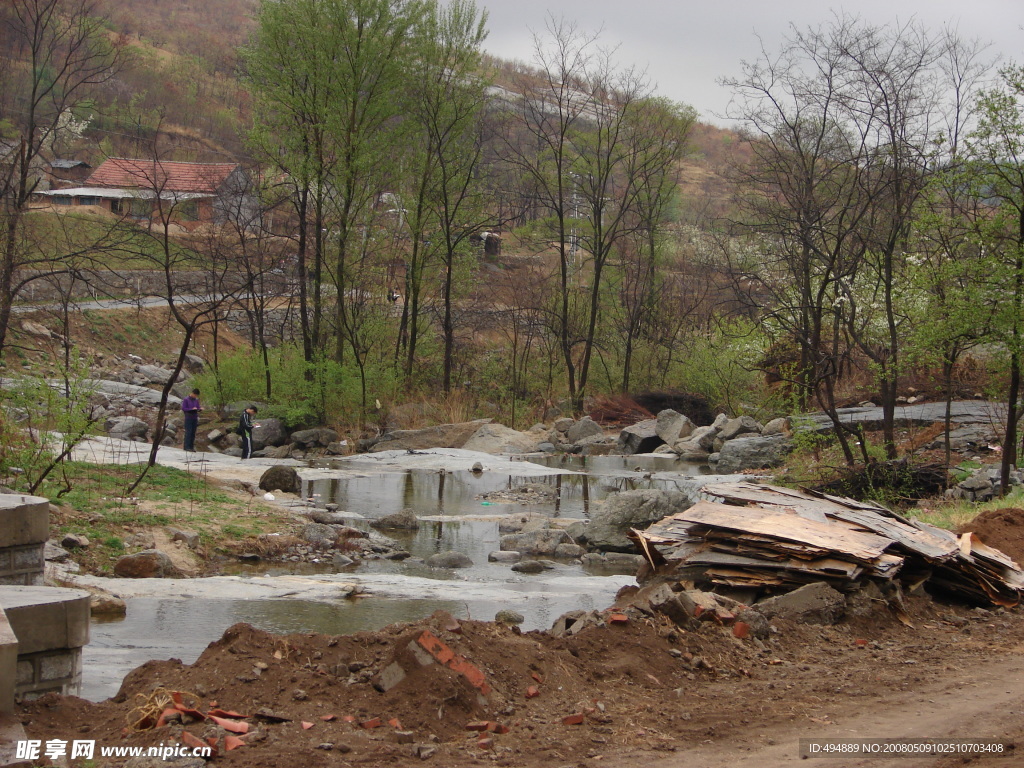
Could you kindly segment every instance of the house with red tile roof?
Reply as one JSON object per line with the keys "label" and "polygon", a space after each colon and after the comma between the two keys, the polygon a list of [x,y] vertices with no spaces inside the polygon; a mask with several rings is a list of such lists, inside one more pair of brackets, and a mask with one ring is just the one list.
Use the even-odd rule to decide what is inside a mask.
{"label": "house with red tile roof", "polygon": [[37,194],[55,206],[96,206],[113,214],[150,222],[172,222],[189,231],[203,224],[216,224],[250,215],[255,211],[255,200],[249,180],[241,166],[235,163],[206,163],[182,162],[148,159],[110,158],[97,167],[80,186],[45,191]]}

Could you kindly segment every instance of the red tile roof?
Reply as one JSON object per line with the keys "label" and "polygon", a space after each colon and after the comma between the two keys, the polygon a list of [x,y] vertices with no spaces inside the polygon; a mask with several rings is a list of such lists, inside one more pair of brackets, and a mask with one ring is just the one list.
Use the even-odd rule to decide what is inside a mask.
{"label": "red tile roof", "polygon": [[220,186],[239,165],[232,163],[197,163],[118,158],[110,158],[102,163],[85,181],[88,186],[112,188],[141,188],[159,191],[216,193]]}

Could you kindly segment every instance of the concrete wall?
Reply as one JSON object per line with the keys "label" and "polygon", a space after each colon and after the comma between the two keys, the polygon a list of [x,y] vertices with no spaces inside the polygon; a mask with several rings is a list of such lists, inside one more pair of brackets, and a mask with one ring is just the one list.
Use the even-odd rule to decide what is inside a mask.
{"label": "concrete wall", "polygon": [[43,549],[48,536],[49,501],[45,498],[16,494],[0,494],[0,584],[30,586],[43,584],[44,558]]}
{"label": "concrete wall", "polygon": [[[81,649],[89,640],[90,594],[81,590],[51,587],[13,587],[0,587],[0,605],[18,642],[14,686],[14,700],[31,700],[48,692],[77,695],[81,685]],[[0,681],[7,671],[0,669]]]}

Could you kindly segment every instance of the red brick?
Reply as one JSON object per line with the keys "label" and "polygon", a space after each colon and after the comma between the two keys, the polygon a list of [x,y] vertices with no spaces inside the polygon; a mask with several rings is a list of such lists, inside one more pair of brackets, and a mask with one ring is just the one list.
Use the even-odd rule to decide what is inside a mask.
{"label": "red brick", "polygon": [[585,717],[583,713],[579,713],[567,716],[562,719],[562,725],[576,725],[584,723]]}
{"label": "red brick", "polygon": [[612,624],[625,624],[629,622],[629,619],[627,615],[620,613],[611,613],[608,618],[608,622]]}
{"label": "red brick", "polygon": [[539,696],[540,692],[536,686],[529,686],[526,691],[525,698],[530,699]]}
{"label": "red brick", "polygon": [[483,738],[477,741],[477,745],[480,749],[491,750],[494,748],[494,743],[492,738]]}
{"label": "red brick", "polygon": [[484,732],[488,730],[489,722],[487,721],[475,721],[467,724],[466,726],[466,730]]}
{"label": "red brick", "polygon": [[382,723],[380,718],[378,717],[361,722],[360,726],[365,729],[371,729],[375,728],[380,727]]}
{"label": "red brick", "polygon": [[740,639],[744,639],[748,637],[750,632],[750,625],[741,621],[737,621],[733,627],[733,635]]}

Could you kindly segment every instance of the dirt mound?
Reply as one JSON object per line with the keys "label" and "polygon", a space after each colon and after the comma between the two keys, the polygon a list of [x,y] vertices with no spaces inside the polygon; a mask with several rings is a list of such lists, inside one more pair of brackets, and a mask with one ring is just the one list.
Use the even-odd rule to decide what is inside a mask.
{"label": "dirt mound", "polygon": [[981,538],[986,544],[1002,551],[1019,564],[1024,566],[1024,508],[1002,508],[983,512],[961,528],[959,533],[972,532]]}

